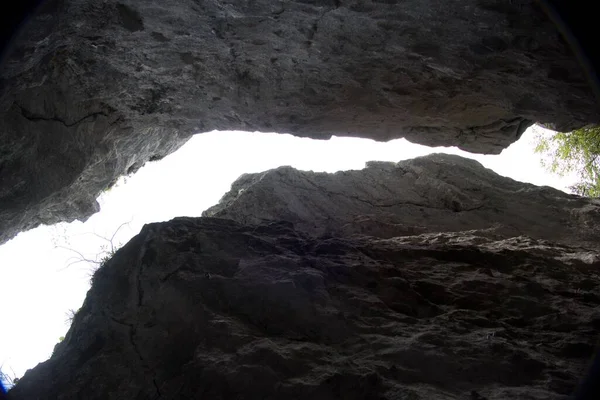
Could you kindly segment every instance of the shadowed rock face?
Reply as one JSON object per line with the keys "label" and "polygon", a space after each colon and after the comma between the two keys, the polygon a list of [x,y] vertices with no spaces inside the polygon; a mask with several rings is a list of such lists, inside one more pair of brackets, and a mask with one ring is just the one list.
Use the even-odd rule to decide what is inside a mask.
{"label": "shadowed rock face", "polygon": [[24,31],[0,73],[0,243],[33,226],[86,218],[99,209],[94,198],[121,174],[134,171],[150,159],[158,159],[180,147],[194,133],[219,129],[274,131],[323,139],[333,134],[366,137],[384,141],[400,137],[428,145],[455,145],[470,151],[496,153],[517,139],[534,120],[565,131],[599,119],[579,66],[555,28],[533,1],[478,0],[328,1],[196,1],[186,0],[134,1],[49,0]]}
{"label": "shadowed rock face", "polygon": [[243,175],[234,182],[230,191],[224,195],[218,204],[204,212],[203,216],[229,218],[244,224],[256,224],[270,220],[286,220],[294,223],[296,228],[314,235],[342,235],[363,234],[385,237],[405,236],[431,232],[485,229],[507,236],[521,235],[595,249],[598,245],[600,218],[600,201],[564,193],[549,187],[539,187],[503,177],[484,167],[476,161],[449,154],[435,154],[395,163],[383,162],[369,162],[364,170],[338,172],[334,174],[300,171],[286,166],[260,173]]}
{"label": "shadowed rock face", "polygon": [[[304,220],[285,221],[282,198],[305,204],[308,210],[332,192],[344,189],[349,175],[364,200],[375,203],[381,200],[376,184],[367,189],[363,182],[403,168],[406,173],[419,166],[432,199],[440,197],[442,182],[449,186],[453,175],[443,175],[427,165],[467,169],[464,186],[450,193],[470,193],[478,187],[485,193],[490,172],[472,161],[436,155],[406,162],[334,175],[316,174],[305,179],[320,183],[307,195],[304,185],[281,185],[298,178],[299,172],[283,168],[263,175],[262,185],[248,186],[243,195],[282,205],[275,222],[252,216],[261,209],[230,204],[231,210],[247,210],[247,224],[220,218],[178,218],[168,222],[148,225],[95,274],[91,290],[64,340],[56,346],[53,357],[26,373],[9,395],[9,399],[306,399],[506,399],[565,400],[574,389],[591,355],[600,323],[599,252],[567,244],[566,235],[555,237],[564,244],[540,239],[538,230],[523,230],[535,238],[500,229],[485,229],[392,236],[385,224],[366,235],[342,229],[346,221],[337,208],[324,201],[322,214],[308,213]],[[570,195],[558,200],[559,194],[495,176],[497,194],[503,192],[507,203],[526,204],[531,193],[545,193],[547,202],[561,205],[555,212],[565,218],[580,211],[586,201]],[[418,224],[428,231],[450,222],[440,215],[424,213]],[[309,216],[319,223],[329,210],[331,234],[319,235],[317,230],[306,229]],[[477,228],[491,228],[509,213],[500,212],[497,218]],[[372,219],[389,220],[371,206]],[[467,211],[459,214],[464,220],[478,219]],[[532,210],[518,208],[525,220]],[[269,201],[267,181],[273,184]],[[279,180],[269,180],[270,174],[278,174]],[[386,187],[394,192],[392,178]],[[409,216],[396,211],[396,218]]]}

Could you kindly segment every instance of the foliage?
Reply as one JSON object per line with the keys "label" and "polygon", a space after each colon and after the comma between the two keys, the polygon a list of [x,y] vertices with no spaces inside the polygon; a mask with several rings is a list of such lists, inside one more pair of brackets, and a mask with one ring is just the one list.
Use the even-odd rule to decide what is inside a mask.
{"label": "foliage", "polygon": [[81,252],[70,247],[68,239],[62,236],[62,238],[66,245],[58,244],[58,240],[55,240],[55,248],[59,248],[70,251],[74,255],[65,267],[66,268],[79,263],[86,263],[91,267],[90,274],[92,278],[94,273],[113,257],[116,252],[123,244],[115,241],[115,238],[118,233],[124,226],[128,226],[131,221],[122,223],[113,233],[112,236],[108,237],[100,235],[94,232],[90,234],[100,239],[106,243],[100,246],[100,251],[93,256],[88,256]]}
{"label": "foliage", "polygon": [[556,133],[550,137],[538,136],[535,152],[546,155],[548,160],[542,162],[546,169],[560,176],[564,176],[574,173],[578,174],[578,182],[570,187],[573,192],[582,196],[595,197],[600,197],[600,126],[590,126],[566,133]]}
{"label": "foliage", "polygon": [[20,378],[15,377],[14,371],[11,375],[3,371],[3,366],[0,366],[0,394],[3,389],[1,388],[3,387],[9,390],[16,384],[18,383],[19,379]]}
{"label": "foliage", "polygon": [[[70,326],[75,318],[80,309],[74,310],[75,309],[69,309],[66,313],[67,320],[64,322]],[[63,340],[59,338],[59,342]],[[63,339],[65,338],[63,337],[62,337]]]}
{"label": "foliage", "polygon": [[[85,234],[93,235],[106,243],[100,246],[100,251],[93,256],[89,256],[80,251],[74,249],[70,243],[65,230],[53,238],[54,247],[66,250],[74,254],[64,269],[78,263],[85,263],[90,267],[89,274],[90,280],[90,284],[93,285],[93,280],[96,272],[110,260],[121,246],[120,242],[116,243],[115,238],[118,233],[123,227],[132,221],[121,224],[113,233],[111,237],[106,237],[93,232],[86,232]],[[66,317],[65,323],[70,326],[79,312],[80,308],[76,310],[70,309],[65,313]],[[62,335],[59,339],[59,344],[66,338]],[[56,345],[52,355],[54,356],[56,349]]]}

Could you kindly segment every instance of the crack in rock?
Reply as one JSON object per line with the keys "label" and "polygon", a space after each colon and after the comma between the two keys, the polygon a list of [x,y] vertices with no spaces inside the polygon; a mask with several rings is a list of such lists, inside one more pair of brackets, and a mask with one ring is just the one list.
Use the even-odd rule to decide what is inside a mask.
{"label": "crack in rock", "polygon": [[128,327],[128,336],[131,346],[141,362],[143,367],[153,375],[152,381],[156,391],[157,396],[155,399],[162,397],[159,387],[156,381],[155,372],[152,368],[150,368],[149,364],[143,356],[141,351],[138,346],[136,342],[135,337],[137,333],[137,330],[135,325],[119,319],[113,316],[109,315],[107,316],[114,322],[120,325]]}
{"label": "crack in rock", "polygon": [[60,123],[66,127],[72,127],[79,124],[88,119],[93,118],[100,116],[108,117],[108,114],[102,111],[89,114],[71,123],[69,123],[60,118],[56,117],[47,117],[39,115],[34,114],[15,102],[14,104],[19,108],[22,116],[28,120],[35,122],[40,121],[47,121],[56,122]]}

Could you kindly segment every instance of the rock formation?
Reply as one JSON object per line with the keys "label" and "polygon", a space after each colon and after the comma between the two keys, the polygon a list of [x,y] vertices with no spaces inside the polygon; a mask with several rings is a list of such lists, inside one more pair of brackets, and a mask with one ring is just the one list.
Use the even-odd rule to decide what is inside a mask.
{"label": "rock formation", "polygon": [[402,0],[257,1],[185,0],[146,0],[143,5],[131,0],[48,0],[24,30],[0,72],[0,243],[34,226],[87,218],[98,209],[95,197],[121,174],[135,171],[148,160],[160,158],[181,146],[192,134],[217,129],[276,131],[323,139],[333,134],[386,140],[401,137],[427,145],[455,145],[470,151],[496,153],[517,139],[534,120],[564,131],[600,120],[582,72],[564,40],[534,0]]}
{"label": "rock formation", "polygon": [[293,222],[296,228],[314,235],[334,235],[367,234],[385,238],[434,232],[491,229],[505,236],[525,235],[533,238],[549,240],[564,244],[596,248],[600,237],[600,201],[587,199],[547,187],[539,187],[503,177],[484,167],[476,161],[449,154],[435,154],[397,163],[383,162],[369,162],[364,170],[338,172],[334,174],[299,171],[287,166],[261,173],[244,175],[234,182],[231,189],[218,204],[204,212],[203,216],[233,219],[243,224],[256,224],[270,220],[284,220]]}
{"label": "rock formation", "polygon": [[[60,399],[356,399],[565,399],[574,390],[592,352],[600,324],[599,252],[591,245],[599,203],[499,177],[475,162],[454,156],[435,155],[395,164],[374,163],[364,170],[329,175],[300,172],[287,168],[241,177],[218,207],[207,213],[234,218],[182,218],[148,225],[95,274],[91,290],[65,338],[49,360],[28,371],[9,395],[9,400]],[[369,220],[368,231],[353,220],[353,213]],[[381,208],[390,197],[401,203]],[[580,217],[580,233],[573,227]]]}

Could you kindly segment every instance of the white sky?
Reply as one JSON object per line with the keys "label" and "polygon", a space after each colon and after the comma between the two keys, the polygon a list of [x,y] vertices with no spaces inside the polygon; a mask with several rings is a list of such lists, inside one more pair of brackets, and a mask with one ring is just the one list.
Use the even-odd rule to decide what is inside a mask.
{"label": "white sky", "polygon": [[101,212],[93,216],[85,223],[60,224],[52,227],[44,226],[21,234],[0,248],[0,303],[2,307],[2,325],[0,329],[0,367],[10,375],[21,377],[25,371],[48,358],[59,338],[68,331],[67,310],[80,308],[88,289],[91,265],[83,263],[71,265],[74,253],[55,247],[56,243],[72,248],[93,258],[105,243],[92,233],[109,237],[124,222],[132,221],[120,229],[116,242],[126,243],[146,223],[168,220],[178,216],[200,216],[203,210],[217,203],[235,179],[243,173],[258,172],[284,165],[306,170],[335,172],[339,170],[360,169],[370,160],[397,161],[436,152],[453,153],[476,159],[499,174],[521,181],[550,186],[563,190],[573,181],[548,174],[541,166],[539,156],[533,153],[534,131],[544,134],[551,132],[536,127],[527,131],[520,140],[497,156],[474,155],[454,148],[431,148],[413,144],[401,139],[383,143],[362,139],[335,137],[328,141],[319,141],[272,133],[214,132],[197,135],[179,150],[160,161],[149,163],[134,175],[100,197]]}

